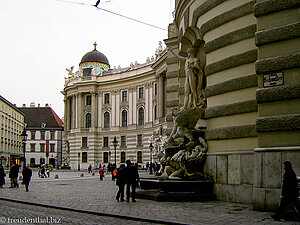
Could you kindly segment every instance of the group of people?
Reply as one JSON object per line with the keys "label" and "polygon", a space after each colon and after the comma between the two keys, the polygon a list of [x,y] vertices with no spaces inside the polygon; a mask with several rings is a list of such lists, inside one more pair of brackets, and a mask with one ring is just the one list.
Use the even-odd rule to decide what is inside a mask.
{"label": "group of people", "polygon": [[51,169],[50,165],[46,165],[45,167],[43,164],[39,170],[38,174],[40,178],[48,178],[50,177],[50,173]]}
{"label": "group of people", "polygon": [[[18,188],[19,186],[18,180],[19,170],[19,165],[13,162],[12,161],[11,167],[9,173],[10,183],[10,187],[8,188]],[[24,167],[22,173],[23,179],[22,183],[23,185],[24,183],[26,192],[30,191],[29,190],[29,184],[31,180],[32,174],[32,170],[31,170],[29,165],[26,165],[26,167]],[[0,187],[2,188],[5,184],[5,180],[6,174],[2,165],[0,163]]]}
{"label": "group of people", "polygon": [[137,165],[133,164],[132,164],[130,160],[126,160],[126,166],[125,168],[125,164],[121,164],[114,175],[116,176],[116,184],[119,188],[116,196],[116,200],[121,202],[125,201],[124,196],[125,198],[124,194],[125,184],[126,186],[126,202],[130,202],[130,197],[131,195],[132,202],[136,202],[136,197],[135,199],[136,193],[136,188],[138,184],[139,180],[139,177]]}

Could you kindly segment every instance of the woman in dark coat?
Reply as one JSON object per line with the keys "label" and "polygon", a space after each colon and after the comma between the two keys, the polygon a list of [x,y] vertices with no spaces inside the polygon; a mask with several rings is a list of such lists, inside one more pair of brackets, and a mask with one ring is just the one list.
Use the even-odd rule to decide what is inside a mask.
{"label": "woman in dark coat", "polygon": [[6,175],[3,167],[1,163],[0,166],[0,187],[1,189],[4,184],[5,186],[5,177]]}
{"label": "woman in dark coat", "polygon": [[300,215],[300,209],[298,197],[299,193],[298,188],[298,184],[296,175],[293,169],[290,161],[285,161],[283,165],[283,167],[285,170],[285,172],[283,176],[282,188],[281,193],[281,199],[279,208],[276,214],[272,215],[272,218],[276,220],[280,220],[288,204],[288,203],[292,203],[298,214]]}
{"label": "woman in dark coat", "polygon": [[31,179],[32,175],[32,171],[29,166],[28,164],[26,167],[27,168],[24,168],[22,172],[23,178],[23,182],[25,185],[26,192],[30,191],[29,190],[28,187],[29,189],[29,183]]}
{"label": "woman in dark coat", "polygon": [[123,164],[122,163],[117,171],[117,174],[116,179],[117,177],[116,185],[120,187],[119,188],[116,198],[118,202],[120,198],[121,201],[125,201],[124,196],[124,189],[126,181],[125,170],[125,165]]}

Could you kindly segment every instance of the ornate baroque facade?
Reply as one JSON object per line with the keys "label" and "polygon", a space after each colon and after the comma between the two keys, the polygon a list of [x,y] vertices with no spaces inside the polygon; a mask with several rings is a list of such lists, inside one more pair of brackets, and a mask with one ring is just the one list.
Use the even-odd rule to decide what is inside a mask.
{"label": "ornate baroque facade", "polygon": [[[300,90],[299,1],[268,0],[175,0],[175,20],[169,27],[168,39],[164,40],[168,48],[172,48],[173,52],[186,57],[188,48],[193,47],[197,49],[197,53],[204,75],[205,98],[207,106],[205,110],[205,119],[207,123],[207,130],[205,136],[208,146],[207,159],[204,172],[215,181],[214,192],[217,199],[234,202],[252,203],[256,210],[273,210],[278,208],[283,171],[282,163],[287,160],[291,161],[297,174],[300,174]],[[72,167],[87,166],[89,162],[95,164],[109,161],[114,162],[114,150],[111,143],[115,135],[119,143],[116,156],[117,164],[127,158],[144,163],[149,161],[150,153],[148,139],[160,129],[164,135],[169,135],[173,126],[173,119],[170,113],[173,107],[183,107],[185,75],[184,61],[177,58],[170,52],[164,51],[155,60],[139,66],[105,72],[97,76],[72,77],[68,79],[63,92],[65,99],[65,128],[70,154]],[[127,127],[122,126],[122,113],[125,109],[127,115]],[[139,110],[144,111],[144,125],[139,125]],[[127,91],[127,102],[122,101],[123,91]],[[139,98],[139,88],[143,88],[144,98]],[[91,124],[87,126],[87,118],[91,118]],[[120,145],[125,135],[125,146]],[[110,125],[106,128],[105,121]]]}
{"label": "ornate baroque facade", "polygon": [[[63,92],[65,104],[65,132],[66,138],[65,147],[65,151],[70,157],[70,166],[74,169],[85,169],[91,164],[96,167],[110,163],[125,163],[126,159],[130,159],[134,162],[144,165],[150,161],[150,156],[149,141],[155,129],[159,129],[160,122],[159,117],[164,122],[164,104],[163,99],[157,96],[164,96],[164,90],[163,79],[165,72],[165,65],[162,70],[159,60],[150,59],[144,64],[133,64],[129,67],[110,70],[95,74],[93,74],[94,65],[99,64],[104,64],[105,68],[109,67],[107,59],[102,60],[103,55],[97,54],[96,46],[94,51],[87,53],[82,59],[79,72],[70,75],[66,82],[65,87]],[[159,56],[160,60],[165,57],[167,51],[160,49]],[[115,153],[112,141],[116,137],[118,144]],[[84,62],[84,65],[90,64],[90,68],[82,67],[83,62],[88,58],[89,62]],[[85,69],[90,69],[90,73]]]}

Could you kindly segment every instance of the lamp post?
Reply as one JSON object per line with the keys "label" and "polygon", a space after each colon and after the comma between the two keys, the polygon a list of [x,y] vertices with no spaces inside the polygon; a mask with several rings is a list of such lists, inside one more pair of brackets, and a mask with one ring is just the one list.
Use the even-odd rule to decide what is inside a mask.
{"label": "lamp post", "polygon": [[117,168],[116,159],[116,149],[118,142],[116,138],[116,136],[114,136],[114,139],[112,143],[113,143],[115,154],[115,168]]}
{"label": "lamp post", "polygon": [[26,166],[26,160],[25,151],[26,151],[25,147],[28,134],[27,136],[26,132],[24,128],[23,130],[20,136],[21,136],[23,151],[23,157],[24,161],[23,164],[23,168],[27,167]]}
{"label": "lamp post", "polygon": [[151,141],[149,146],[150,150],[150,173],[148,174],[153,174],[152,169],[152,154],[153,146]]}

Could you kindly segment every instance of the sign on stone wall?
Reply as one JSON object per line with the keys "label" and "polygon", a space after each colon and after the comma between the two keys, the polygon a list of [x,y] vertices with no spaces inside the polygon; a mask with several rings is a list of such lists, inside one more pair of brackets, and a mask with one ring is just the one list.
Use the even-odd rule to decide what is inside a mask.
{"label": "sign on stone wall", "polygon": [[270,87],[282,85],[284,81],[283,76],[284,78],[284,76],[283,72],[277,72],[279,73],[275,73],[267,74],[263,75],[263,83],[264,87]]}

